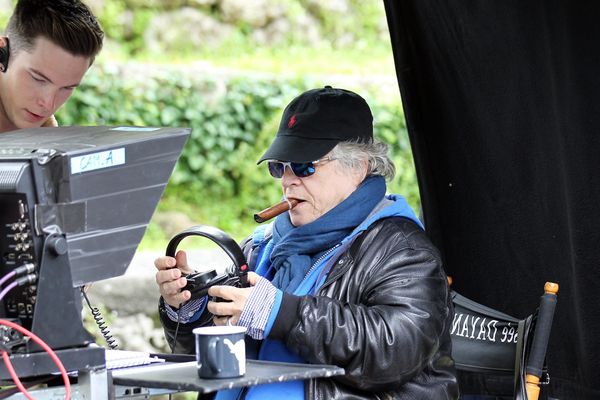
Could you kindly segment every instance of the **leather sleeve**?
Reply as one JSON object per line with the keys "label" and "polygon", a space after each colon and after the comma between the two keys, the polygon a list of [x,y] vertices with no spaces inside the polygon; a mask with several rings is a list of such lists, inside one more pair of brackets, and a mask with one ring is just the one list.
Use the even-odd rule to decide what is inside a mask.
{"label": "leather sleeve", "polygon": [[373,391],[388,390],[402,385],[421,373],[430,364],[440,345],[440,339],[451,316],[448,301],[448,289],[438,253],[419,229],[395,218],[378,224],[353,248],[341,257],[317,296],[299,296],[285,295],[270,337],[283,340],[287,347],[312,363],[333,364],[345,369],[346,375],[338,379],[343,383],[361,390]]}
{"label": "leather sleeve", "polygon": [[[159,316],[170,351],[176,354],[195,354],[195,340],[192,332],[194,328],[202,326],[212,325],[212,314],[206,310],[198,320],[191,323],[183,324],[178,324],[170,319],[167,315],[165,309],[165,304],[162,296],[159,301]],[[177,331],[177,337],[174,336]]]}

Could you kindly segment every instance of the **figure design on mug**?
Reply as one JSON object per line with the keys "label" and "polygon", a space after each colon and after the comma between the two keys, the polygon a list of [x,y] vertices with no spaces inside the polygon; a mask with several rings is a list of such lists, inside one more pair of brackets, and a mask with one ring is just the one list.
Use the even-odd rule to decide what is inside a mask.
{"label": "figure design on mug", "polygon": [[244,340],[239,340],[234,344],[230,339],[225,339],[223,342],[229,349],[232,354],[234,354],[239,364],[239,370],[242,375],[245,374],[245,344]]}

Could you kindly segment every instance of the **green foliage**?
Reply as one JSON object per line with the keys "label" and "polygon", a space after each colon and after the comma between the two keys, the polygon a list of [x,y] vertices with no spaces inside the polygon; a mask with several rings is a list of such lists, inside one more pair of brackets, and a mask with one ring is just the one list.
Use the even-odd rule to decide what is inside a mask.
{"label": "green foliage", "polygon": [[125,39],[126,35],[123,25],[122,16],[126,9],[126,4],[120,0],[111,0],[104,3],[101,12],[96,14],[97,17],[105,33],[106,37],[111,38]]}
{"label": "green foliage", "polygon": [[394,180],[388,183],[388,192],[402,194],[417,212],[420,206],[420,201],[413,159],[402,109],[399,103],[384,105],[371,101],[375,124],[374,127],[374,134],[377,139],[390,145],[390,154],[396,168],[396,174]]}
{"label": "green foliage", "polygon": [[136,55],[145,50],[146,44],[144,38],[144,33],[148,26],[153,16],[157,15],[157,11],[146,7],[140,7],[133,9],[128,9],[128,5],[123,0],[110,0],[104,2],[103,6],[96,14],[104,31],[108,40],[112,41],[111,46],[117,45],[121,47],[120,52],[130,55]]}
{"label": "green foliage", "polygon": [[[351,47],[357,50],[362,51],[379,44],[382,28],[388,29],[380,23],[383,19],[383,5],[378,1],[350,0],[346,2],[336,2],[332,3],[309,0],[300,0],[299,3],[317,19],[323,35],[329,39],[330,44],[334,47]],[[345,15],[341,19],[340,15]]]}
{"label": "green foliage", "polygon": [[[179,210],[185,213],[196,223],[218,226],[238,238],[244,237],[254,225],[252,214],[277,201],[281,195],[280,185],[268,175],[264,165],[257,166],[256,161],[268,146],[276,132],[283,108],[295,96],[306,89],[320,85],[305,79],[258,79],[253,77],[225,79],[201,77],[192,71],[158,69],[153,72],[138,68],[95,65],[72,97],[60,111],[57,117],[61,125],[118,125],[191,127],[192,131],[159,207],[159,211]],[[397,176],[390,186],[390,191],[404,194],[414,207],[418,207],[418,193],[407,135],[400,103],[382,104],[369,92],[366,96],[374,112],[376,137],[388,143],[398,170]],[[160,229],[153,225],[148,232],[150,240],[160,240]]]}
{"label": "green foliage", "polygon": [[10,3],[11,7],[10,8],[6,8],[0,9],[0,34],[4,34],[4,29],[8,23],[10,16],[11,15],[15,5],[16,5],[16,0],[12,0],[6,4]]}
{"label": "green foliage", "polygon": [[[188,59],[198,57],[205,58],[215,52],[222,58],[239,54],[251,54],[265,50],[273,54],[282,53],[287,54],[291,47],[316,48],[323,52],[344,49],[349,53],[362,54],[383,48],[389,49],[389,35],[387,31],[383,4],[379,1],[351,0],[340,2],[322,2],[314,0],[271,0],[266,3],[264,20],[253,24],[239,14],[224,12],[228,7],[223,0],[208,2],[197,1],[141,0],[103,0],[93,8],[105,31],[109,44],[106,49],[115,55],[156,58],[156,51],[152,49],[153,45],[168,38],[168,45],[163,46],[162,56]],[[161,25],[162,39],[146,35],[150,31],[156,30],[157,18],[165,17],[186,7],[195,17],[202,15],[213,21],[221,27],[231,29],[231,33],[217,40],[218,45],[211,45],[213,37],[204,35],[203,39],[190,40],[171,40],[182,32],[173,23]],[[313,35],[303,34],[308,24]],[[183,32],[189,34],[188,39],[199,32]],[[268,36],[270,40],[257,39],[257,32],[259,37]],[[279,26],[287,26],[287,30],[281,30]],[[248,7],[254,7],[254,3],[250,2]]]}

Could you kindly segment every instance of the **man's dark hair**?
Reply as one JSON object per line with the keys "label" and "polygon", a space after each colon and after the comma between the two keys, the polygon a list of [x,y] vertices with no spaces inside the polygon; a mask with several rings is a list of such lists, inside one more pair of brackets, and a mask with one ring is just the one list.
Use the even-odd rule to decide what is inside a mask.
{"label": "man's dark hair", "polygon": [[44,37],[73,55],[88,57],[92,61],[102,48],[104,33],[99,23],[88,7],[79,0],[19,0],[9,21],[6,30],[6,34],[10,40],[12,52],[17,52],[21,50],[31,51],[35,44],[35,40],[39,37]]}

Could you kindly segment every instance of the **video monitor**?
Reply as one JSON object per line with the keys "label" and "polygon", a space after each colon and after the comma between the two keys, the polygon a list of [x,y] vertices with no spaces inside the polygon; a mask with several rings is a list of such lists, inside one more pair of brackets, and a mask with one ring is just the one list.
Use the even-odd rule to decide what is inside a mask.
{"label": "video monitor", "polygon": [[[63,242],[53,243],[55,253],[67,251],[73,288],[124,274],[133,256],[165,188],[190,132],[187,128],[122,127],[74,127],[26,129],[0,134],[0,276],[25,263],[33,263],[39,270],[45,238],[53,234],[59,234]],[[35,290],[30,287],[20,292],[16,291],[4,301],[5,316],[22,318],[32,315],[35,302]]]}

